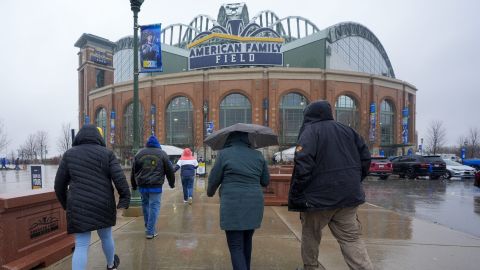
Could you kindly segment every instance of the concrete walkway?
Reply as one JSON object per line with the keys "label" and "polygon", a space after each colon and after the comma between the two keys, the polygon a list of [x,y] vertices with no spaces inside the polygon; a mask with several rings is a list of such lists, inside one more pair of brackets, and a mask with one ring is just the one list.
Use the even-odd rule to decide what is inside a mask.
{"label": "concrete walkway", "polygon": [[[177,180],[177,188],[173,190],[166,188],[163,195],[161,211],[157,227],[159,232],[159,236],[152,240],[145,239],[143,217],[134,218],[118,217],[117,225],[114,229],[116,252],[120,256],[121,262],[120,269],[231,269],[230,258],[224,232],[219,229],[219,197],[208,198],[205,193],[205,181],[199,178],[195,186],[195,196],[193,205],[183,204],[181,185]],[[366,243],[370,257],[376,269],[420,269],[424,270],[435,269],[479,269],[480,261],[480,239],[445,227],[409,217],[366,203],[358,213],[363,226],[363,237]],[[264,219],[261,228],[255,232],[254,237],[252,260],[252,269],[270,270],[277,269],[294,269],[302,264],[300,252],[301,226],[298,213],[288,212],[286,207],[265,207]],[[349,269],[344,262],[337,242],[326,227],[322,241],[319,259],[327,269]],[[98,237],[93,237],[89,254],[89,269],[105,269],[106,264]],[[71,269],[71,256],[46,269]]]}

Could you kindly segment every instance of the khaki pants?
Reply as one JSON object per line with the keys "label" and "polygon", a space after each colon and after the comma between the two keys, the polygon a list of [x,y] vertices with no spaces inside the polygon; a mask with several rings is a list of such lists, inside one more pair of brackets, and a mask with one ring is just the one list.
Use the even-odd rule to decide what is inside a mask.
{"label": "khaki pants", "polygon": [[302,234],[301,253],[305,269],[306,270],[326,269],[318,261],[319,247],[323,228],[328,225],[333,235],[337,240],[339,244],[345,260],[350,269],[359,270],[372,270],[374,269],[367,252],[364,243],[359,237],[361,233],[361,225],[357,218],[357,211],[358,207],[352,207],[348,208],[341,208],[332,210],[309,212],[303,212],[300,214],[302,225]]}

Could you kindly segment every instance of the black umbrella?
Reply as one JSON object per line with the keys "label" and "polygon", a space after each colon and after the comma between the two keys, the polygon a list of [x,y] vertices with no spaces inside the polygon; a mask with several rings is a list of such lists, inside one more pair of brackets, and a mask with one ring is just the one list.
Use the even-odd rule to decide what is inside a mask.
{"label": "black umbrella", "polygon": [[238,123],[216,131],[207,137],[204,142],[208,145],[214,150],[219,150],[223,148],[228,137],[231,133],[236,132],[243,132],[248,133],[248,137],[251,147],[255,148],[259,148],[274,145],[278,145],[278,137],[271,128],[259,125],[253,124]]}

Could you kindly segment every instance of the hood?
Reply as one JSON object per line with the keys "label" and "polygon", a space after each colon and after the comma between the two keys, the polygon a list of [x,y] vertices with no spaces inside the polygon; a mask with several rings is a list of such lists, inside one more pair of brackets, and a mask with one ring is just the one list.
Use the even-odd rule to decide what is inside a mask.
{"label": "hood", "polygon": [[331,106],[329,102],[325,100],[319,100],[309,104],[304,110],[304,117],[303,124],[304,124],[315,121],[333,120],[333,116]]}
{"label": "hood", "polygon": [[195,158],[192,156],[192,152],[189,148],[185,148],[183,151],[182,156],[181,155],[180,160],[192,160]]}
{"label": "hood", "polygon": [[161,146],[158,140],[155,136],[153,136],[153,135],[149,137],[147,141],[145,146],[151,148],[160,148],[161,150]]}
{"label": "hood", "polygon": [[248,138],[248,134],[249,133],[236,131],[237,132],[234,132],[230,133],[225,143],[225,148],[234,145],[244,145],[248,147],[250,147],[250,143]]}
{"label": "hood", "polygon": [[75,146],[83,144],[97,144],[102,146],[106,146],[103,138],[95,125],[89,124],[83,126],[75,137],[72,146]]}

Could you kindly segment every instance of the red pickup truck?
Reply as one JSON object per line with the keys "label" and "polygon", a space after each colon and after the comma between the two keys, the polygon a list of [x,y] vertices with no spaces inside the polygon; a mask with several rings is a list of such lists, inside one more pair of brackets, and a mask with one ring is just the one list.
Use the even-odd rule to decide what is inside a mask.
{"label": "red pickup truck", "polygon": [[385,180],[391,175],[393,171],[393,167],[391,162],[388,158],[384,157],[372,157],[371,164],[369,170],[369,175],[372,176],[378,176],[380,179]]}

